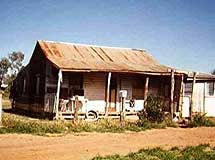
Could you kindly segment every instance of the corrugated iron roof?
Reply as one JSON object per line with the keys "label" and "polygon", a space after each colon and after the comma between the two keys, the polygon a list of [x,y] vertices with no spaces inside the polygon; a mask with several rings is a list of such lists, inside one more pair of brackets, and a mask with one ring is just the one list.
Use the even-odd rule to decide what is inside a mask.
{"label": "corrugated iron roof", "polygon": [[[196,79],[199,80],[215,80],[215,75],[214,75],[207,73],[203,73],[199,72],[201,73],[197,72]],[[193,72],[189,72],[188,74],[188,78],[193,78],[193,74],[194,76]]]}
{"label": "corrugated iron roof", "polygon": [[144,50],[136,49],[125,48],[107,47],[95,46],[78,44],[58,42],[54,42],[41,40],[38,43],[43,51],[46,57],[54,64],[59,68],[63,70],[74,71],[72,70],[89,71],[99,71],[122,72],[133,72],[166,73],[169,71],[170,67],[162,65],[152,57],[149,53]]}

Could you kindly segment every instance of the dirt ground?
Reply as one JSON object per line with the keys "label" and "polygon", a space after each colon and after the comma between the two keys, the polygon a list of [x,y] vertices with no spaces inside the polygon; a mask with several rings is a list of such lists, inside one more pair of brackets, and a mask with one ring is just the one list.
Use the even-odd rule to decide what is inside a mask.
{"label": "dirt ground", "polygon": [[142,148],[154,147],[159,146],[166,148],[174,146],[184,147],[188,145],[195,145],[208,143],[212,146],[215,146],[215,128],[207,128],[203,127],[201,128],[183,129],[179,128],[155,129],[137,133],[136,132],[118,133],[89,133],[71,134],[63,136],[51,137],[38,136],[21,134],[6,134],[0,135],[0,160],[41,160],[39,159],[47,160],[51,160],[55,159],[60,160],[82,160],[89,159],[97,155],[106,155],[118,153],[119,154],[125,154],[136,151]]}

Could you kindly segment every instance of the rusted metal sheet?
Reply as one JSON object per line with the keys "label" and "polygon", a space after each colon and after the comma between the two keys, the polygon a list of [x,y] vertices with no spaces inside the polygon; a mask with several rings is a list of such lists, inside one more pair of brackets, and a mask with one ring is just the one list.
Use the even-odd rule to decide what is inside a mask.
{"label": "rusted metal sheet", "polygon": [[131,49],[127,48],[102,47],[98,46],[93,46],[78,44],[66,43],[58,42],[42,41],[38,41],[38,43],[45,55],[54,65],[63,70],[72,71],[94,71],[117,72],[136,72],[167,73],[170,67],[165,66],[158,63],[149,53],[144,50]]}

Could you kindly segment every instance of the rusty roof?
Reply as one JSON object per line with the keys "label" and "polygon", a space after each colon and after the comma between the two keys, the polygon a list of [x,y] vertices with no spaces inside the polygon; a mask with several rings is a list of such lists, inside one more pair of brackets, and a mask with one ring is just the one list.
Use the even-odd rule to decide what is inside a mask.
{"label": "rusty roof", "polygon": [[94,71],[117,72],[131,72],[157,73],[165,73],[169,72],[170,67],[162,65],[152,57],[149,53],[144,50],[127,48],[107,47],[78,44],[60,42],[56,42],[40,40],[39,39],[38,43],[47,58],[56,66],[60,69],[67,71]]}

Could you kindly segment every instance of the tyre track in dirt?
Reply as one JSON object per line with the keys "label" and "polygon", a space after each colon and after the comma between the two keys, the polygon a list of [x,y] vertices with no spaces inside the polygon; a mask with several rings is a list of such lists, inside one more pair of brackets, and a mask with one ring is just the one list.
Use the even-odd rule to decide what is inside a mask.
{"label": "tyre track in dirt", "polygon": [[33,135],[21,134],[4,134],[0,135],[0,160],[51,160],[55,159],[60,160],[81,160],[90,159],[96,155],[125,154],[130,152],[134,152],[142,148],[150,148],[159,146],[165,148],[170,148],[174,146],[184,147],[188,145],[209,144],[212,146],[215,146],[215,127],[201,127],[199,128],[189,128],[187,129],[177,128],[157,129],[149,130],[142,132],[111,133],[89,133],[69,134],[64,136],[52,137],[37,136]]}

